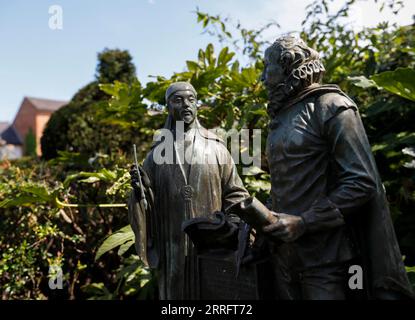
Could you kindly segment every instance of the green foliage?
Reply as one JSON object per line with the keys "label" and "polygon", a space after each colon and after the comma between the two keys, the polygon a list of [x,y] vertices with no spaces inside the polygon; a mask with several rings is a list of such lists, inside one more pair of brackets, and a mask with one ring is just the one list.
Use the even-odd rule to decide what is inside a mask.
{"label": "green foliage", "polygon": [[392,93],[415,102],[415,70],[412,68],[398,68],[393,71],[388,71],[373,75],[371,78],[377,85]]}
{"label": "green foliage", "polygon": [[112,291],[106,287],[103,282],[87,284],[82,287],[82,290],[87,293],[90,300],[110,300],[127,299],[133,297],[140,299],[155,299],[157,296],[155,286],[155,278],[148,269],[144,268],[141,260],[135,255],[131,255],[127,258],[123,259],[120,267],[116,270],[115,279],[117,282],[116,288]]}
{"label": "green foliage", "polygon": [[120,246],[118,253],[119,255],[123,255],[134,243],[134,234],[132,230],[130,225],[127,225],[114,233],[107,237],[102,244],[98,249],[96,255],[95,260],[97,260],[105,253],[119,246]]}
{"label": "green foliage", "polygon": [[30,127],[28,132],[25,137],[25,155],[32,156],[36,156],[36,149],[37,147],[36,138],[33,131],[31,127]]}
{"label": "green foliage", "polygon": [[[68,136],[70,124],[72,123],[82,110],[83,104],[74,101],[54,112],[51,116],[44,130],[41,140],[42,157],[45,159],[51,159],[57,156],[59,150],[64,151],[74,149]],[[95,96],[96,88],[96,84],[89,84],[80,91],[91,93]]]}
{"label": "green foliage", "polygon": [[196,12],[198,22],[201,22],[205,32],[218,38],[219,42],[225,44],[229,44],[237,52],[253,61],[262,59],[262,51],[265,45],[270,44],[265,40],[263,40],[262,35],[264,31],[273,28],[279,28],[280,26],[276,21],[272,21],[266,24],[257,30],[244,28],[239,22],[236,24],[232,23],[231,18],[223,18],[219,15],[214,16],[207,13],[200,12],[198,8]]}
{"label": "green foliage", "polygon": [[56,198],[59,191],[59,187],[53,191],[49,191],[45,185],[42,185],[30,183],[22,183],[19,188],[19,192],[12,198],[7,198],[0,202],[0,208],[8,208],[18,206],[30,206],[34,203],[45,204],[49,203],[53,205],[58,206],[56,202]]}
{"label": "green foliage", "polygon": [[100,90],[98,83],[107,83],[119,80],[131,83],[135,81],[135,69],[130,54],[126,51],[106,49],[98,54],[97,80],[90,83],[78,91],[67,105],[53,113],[46,126],[41,140],[42,154],[43,158],[48,159],[54,158],[58,155],[58,151],[72,151],[81,153],[91,157],[98,153],[110,154],[119,150],[127,151],[130,147],[130,142],[134,136],[134,132],[126,130],[116,122],[100,122],[98,116],[103,104],[107,104],[108,97],[104,92]]}
{"label": "green foliage", "polygon": [[406,272],[407,270],[408,277],[412,285],[413,290],[415,291],[415,267],[406,267]]}
{"label": "green foliage", "polygon": [[[86,164],[80,155],[66,152],[49,163],[43,161],[26,159],[13,162],[3,162],[0,168],[0,206],[1,210],[0,235],[0,292],[3,299],[43,299],[56,297],[73,299],[93,298],[90,287],[101,286],[113,295],[107,297],[122,299],[154,297],[154,281],[149,281],[150,273],[137,258],[120,256],[127,253],[129,248],[125,245],[117,252],[108,252],[95,264],[96,251],[105,236],[112,233],[113,228],[120,228],[128,223],[125,201],[130,187],[127,161],[123,158],[100,157]],[[51,265],[61,266],[64,274],[64,290],[52,291],[48,288],[48,270]],[[87,168],[94,171],[78,171],[80,167]]]}
{"label": "green foliage", "polygon": [[129,83],[135,80],[136,69],[132,62],[132,58],[128,51],[124,50],[114,49],[111,50],[107,48],[98,54],[98,60],[97,73],[96,78],[99,83],[111,83],[116,80],[124,82]]}

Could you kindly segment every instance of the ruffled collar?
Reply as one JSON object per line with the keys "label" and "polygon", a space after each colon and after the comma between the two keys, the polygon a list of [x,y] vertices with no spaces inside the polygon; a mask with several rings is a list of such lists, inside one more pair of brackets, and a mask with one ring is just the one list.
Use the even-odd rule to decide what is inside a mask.
{"label": "ruffled collar", "polygon": [[293,70],[292,71],[285,81],[269,91],[269,98],[270,102],[268,106],[268,111],[272,117],[276,112],[287,104],[287,102],[291,100],[299,94],[301,94],[310,87],[315,88],[321,81],[325,71],[323,64],[318,60],[312,60],[302,64]]}

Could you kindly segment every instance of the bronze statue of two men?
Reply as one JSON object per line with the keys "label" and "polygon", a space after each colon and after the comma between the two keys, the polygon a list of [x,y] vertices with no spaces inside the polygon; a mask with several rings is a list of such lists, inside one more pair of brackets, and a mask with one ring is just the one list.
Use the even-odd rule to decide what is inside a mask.
{"label": "bronze statue of two men", "polygon": [[[348,288],[350,265],[362,266],[363,274],[363,286],[359,299],[401,299],[413,296],[405,270],[393,227],[384,190],[357,107],[353,101],[336,86],[320,84],[325,70],[318,53],[294,36],[285,36],[275,41],[265,52],[262,80],[268,91],[270,124],[266,151],[271,177],[271,210],[276,219],[256,231],[267,239],[276,295],[276,299],[315,299],[328,300],[354,298],[353,291]],[[196,296],[191,292],[197,271],[194,249],[181,227],[184,221],[220,211],[224,212],[247,199],[249,195],[242,183],[230,154],[220,139],[201,126],[197,119],[197,93],[189,83],[179,82],[171,85],[165,94],[169,113],[164,129],[174,134],[172,143],[166,143],[174,149],[171,164],[160,161],[166,155],[156,150],[163,141],[156,142],[144,162],[143,169],[132,169],[133,189],[129,204],[129,219],[136,236],[136,246],[139,253],[157,273],[161,299],[184,299]],[[147,210],[142,206],[138,177],[143,177],[141,186],[151,203]],[[203,158],[213,154],[216,161],[205,163],[186,161],[195,157]]]}

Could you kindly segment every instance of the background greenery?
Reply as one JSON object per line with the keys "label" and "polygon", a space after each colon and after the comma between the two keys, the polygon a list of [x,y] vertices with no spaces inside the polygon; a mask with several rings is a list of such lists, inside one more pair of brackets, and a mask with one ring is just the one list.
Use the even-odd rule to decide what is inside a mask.
{"label": "background greenery", "polygon": [[[169,79],[158,76],[144,86],[135,77],[135,68],[127,51],[106,49],[98,55],[96,80],[79,90],[68,104],[51,117],[41,142],[44,159],[29,157],[13,162],[5,161],[0,164],[0,290],[3,299],[154,299],[157,295],[152,274],[142,264],[133,249],[133,235],[129,227],[125,202],[130,188],[128,170],[132,161],[131,144],[137,144],[141,161],[149,149],[154,131],[162,126],[165,118],[164,92],[172,81],[189,80],[198,92],[200,102],[199,117],[206,127],[262,129],[263,144],[267,133],[266,93],[259,79],[263,67],[262,54],[268,43],[260,36],[274,24],[269,24],[258,30],[250,30],[221,17],[197,11],[196,16],[204,31],[218,38],[223,49],[215,49],[211,43],[196,53],[194,61],[186,61],[186,70],[172,75]],[[415,159],[415,115],[414,26],[399,26],[386,23],[356,31],[344,19],[355,1],[347,0],[339,11],[332,11],[331,1],[317,0],[306,9],[301,36],[321,53],[327,70],[324,82],[338,84],[358,104],[388,196],[398,238],[410,278],[415,279]],[[262,165],[243,177],[244,182],[250,192],[265,201],[270,188],[267,162],[264,154]],[[62,267],[64,274],[64,290],[50,290],[48,286],[49,269],[51,265]],[[398,12],[402,9],[399,1],[376,1],[380,9]],[[243,65],[237,59],[242,57],[248,57]]]}

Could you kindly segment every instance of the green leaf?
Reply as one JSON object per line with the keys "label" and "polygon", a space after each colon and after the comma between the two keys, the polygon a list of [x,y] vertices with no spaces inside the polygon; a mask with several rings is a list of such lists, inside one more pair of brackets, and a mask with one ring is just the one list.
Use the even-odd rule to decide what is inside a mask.
{"label": "green leaf", "polygon": [[130,240],[121,245],[118,251],[118,255],[121,256],[126,252],[127,252],[130,247],[134,245],[135,241],[133,238],[132,240]]}
{"label": "green leaf", "polygon": [[0,208],[6,208],[20,206],[30,206],[41,203],[45,203],[47,201],[40,200],[38,197],[29,195],[21,195],[10,199],[10,198],[2,200],[0,203]]}
{"label": "green leaf", "polygon": [[206,60],[208,61],[209,65],[214,65],[216,60],[216,59],[214,55],[214,49],[213,44],[209,43],[206,49]]}
{"label": "green leaf", "polygon": [[205,19],[206,15],[206,14],[199,12],[197,12],[197,22],[199,22]]}
{"label": "green leaf", "polygon": [[266,109],[264,108],[259,108],[261,109],[251,110],[249,112],[250,114],[262,116],[266,117],[268,114]]}
{"label": "green leaf", "polygon": [[218,62],[217,60],[218,65],[220,64],[224,64],[227,62],[224,62],[226,58],[228,50],[228,47],[224,47],[220,52],[218,58]]}
{"label": "green leaf", "polygon": [[390,92],[415,102],[415,70],[411,68],[398,68],[393,71],[388,71],[378,74],[372,76],[371,79],[376,82],[377,85],[382,87],[386,90]]}
{"label": "green leaf", "polygon": [[246,86],[250,86],[254,84],[259,78],[260,71],[255,69],[254,67],[248,67],[250,68],[246,68],[242,69],[241,74],[241,79],[245,84]]}
{"label": "green leaf", "polygon": [[52,205],[56,205],[55,200],[56,195],[58,191],[57,190],[53,191],[49,191],[46,186],[42,185],[24,185],[19,187],[19,193],[17,196],[13,196],[13,198],[7,198],[0,202],[0,207],[6,208],[18,206],[30,206],[40,204],[51,203]]}
{"label": "green leaf", "polygon": [[231,72],[236,74],[239,73],[239,69],[240,65],[238,60],[237,60],[232,64],[231,71]]}
{"label": "green leaf", "polygon": [[368,106],[367,107],[365,114],[366,117],[372,117],[383,113],[386,112],[394,110],[394,109],[397,110],[399,106],[396,104],[400,102],[398,102],[394,101],[397,99],[388,99],[385,101],[382,99],[378,100]]}
{"label": "green leaf", "polygon": [[253,166],[249,167],[245,172],[244,170],[244,175],[255,175],[266,172],[264,171],[260,168],[256,166]]}
{"label": "green leaf", "polygon": [[114,96],[116,96],[118,92],[117,88],[112,84],[99,84],[99,87],[101,90],[109,95]]}
{"label": "green leaf", "polygon": [[199,64],[204,67],[206,66],[205,57],[206,57],[205,52],[201,49],[199,49],[198,54],[198,56]]}
{"label": "green leaf", "polygon": [[101,180],[97,177],[95,176],[91,176],[85,179],[79,180],[79,182],[88,183],[94,183],[99,181]]}
{"label": "green leaf", "polygon": [[46,187],[42,185],[32,185],[30,186],[24,186],[19,189],[23,192],[25,192],[34,195],[38,197],[42,200],[48,202],[46,201],[51,201],[53,198],[49,193]]}
{"label": "green leaf", "polygon": [[112,182],[117,179],[117,174],[113,171],[104,168],[97,172],[86,172],[82,171],[78,173],[67,176],[64,182],[64,187],[66,187],[74,180],[76,180],[80,178],[86,178],[79,181],[81,182],[88,183],[93,183],[99,181]]}
{"label": "green leaf", "polygon": [[230,52],[232,53],[228,53],[228,47],[224,47],[219,54],[217,62],[218,67],[220,65],[226,65],[232,59],[235,54],[236,53]]}
{"label": "green leaf", "polygon": [[110,300],[114,298],[113,294],[109,292],[109,290],[105,287],[104,283],[100,282],[101,283],[93,283],[82,286],[82,291],[88,294],[89,298],[87,299],[92,300]]}
{"label": "green leaf", "polygon": [[134,241],[135,237],[130,225],[126,226],[107,237],[102,244],[98,249],[95,257],[95,261],[96,261],[105,253],[111,250],[128,242]]}
{"label": "green leaf", "polygon": [[269,192],[271,189],[271,184],[269,181],[259,180],[251,180],[249,184],[249,189],[257,192],[261,190]]}
{"label": "green leaf", "polygon": [[368,79],[364,76],[355,76],[353,77],[348,77],[347,79],[354,85],[358,87],[365,88],[375,87],[378,88],[375,81]]}
{"label": "green leaf", "polygon": [[186,63],[188,70],[192,72],[196,72],[199,68],[199,67],[198,63],[197,63],[193,61],[186,61]]}
{"label": "green leaf", "polygon": [[83,167],[85,167],[89,165],[88,161],[89,157],[88,155],[72,152],[58,150],[58,157],[50,160],[49,161],[48,163],[52,165],[61,164],[59,163],[65,164]]}
{"label": "green leaf", "polygon": [[411,132],[401,132],[399,133],[389,134],[385,135],[382,139],[382,143],[374,144],[372,147],[372,152],[376,153],[377,151],[387,152],[399,146],[405,145],[406,146],[415,144],[415,133]]}

